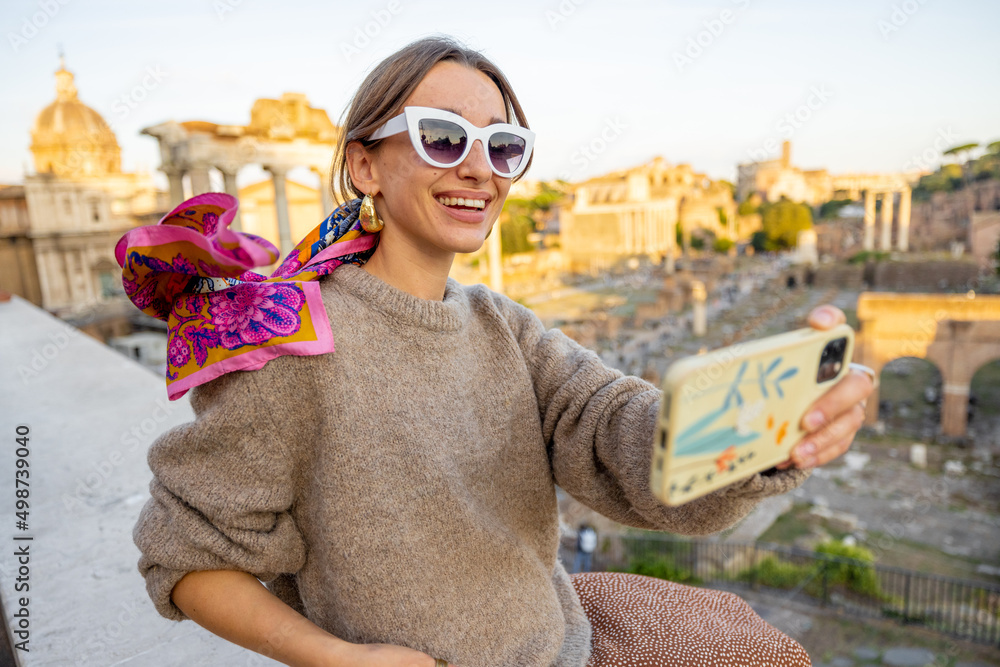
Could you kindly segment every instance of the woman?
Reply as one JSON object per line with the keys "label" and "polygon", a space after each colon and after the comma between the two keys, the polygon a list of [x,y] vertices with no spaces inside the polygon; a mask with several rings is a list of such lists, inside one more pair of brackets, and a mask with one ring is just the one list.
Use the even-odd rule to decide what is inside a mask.
{"label": "woman", "polygon": [[[659,401],[657,388],[611,369],[557,331],[547,331],[530,311],[482,286],[463,287],[447,278],[455,253],[478,250],[497,219],[510,185],[528,165],[533,137],[504,74],[480,55],[444,39],[425,39],[387,58],[364,81],[348,112],[336,160],[342,192],[366,198],[341,206],[336,233],[318,233],[311,255],[286,260],[275,275],[289,276],[310,266],[344,230],[357,243],[359,214],[369,232],[379,227],[376,247],[315,278],[322,300],[320,329],[328,325],[337,349],[330,355],[296,349],[243,363],[217,363],[210,382],[191,382],[196,421],[165,433],[150,449],[151,495],[134,533],[148,590],[159,611],[169,619],[191,619],[229,640],[292,665],[570,665],[599,664],[594,621],[584,613],[577,588],[600,607],[600,586],[574,584],[557,560],[558,530],[555,484],[613,520],[644,528],[701,534],[719,531],[741,518],[762,498],[797,487],[809,472],[846,451],[863,417],[858,405],[870,392],[869,379],[851,375],[817,402],[807,438],[783,470],[771,470],[676,509],[659,504],[648,488],[649,460]],[[243,321],[232,311],[246,285],[230,283],[215,306],[195,301],[216,316],[217,347],[235,353],[264,339],[236,336],[236,323],[279,331],[278,286],[255,295]],[[844,318],[837,309],[823,306],[810,315],[813,326],[828,328]],[[187,363],[187,343],[172,337],[171,353]],[[212,266],[198,275],[221,275]]]}

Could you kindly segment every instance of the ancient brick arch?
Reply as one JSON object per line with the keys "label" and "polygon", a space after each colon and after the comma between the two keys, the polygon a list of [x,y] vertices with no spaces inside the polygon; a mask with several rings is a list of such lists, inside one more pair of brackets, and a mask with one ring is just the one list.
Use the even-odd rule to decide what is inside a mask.
{"label": "ancient brick arch", "polygon": [[[906,294],[865,292],[859,296],[857,308],[859,327],[855,356],[857,361],[871,367],[880,375],[884,366],[894,359],[907,356],[925,359],[935,364],[941,373],[943,386],[943,401],[941,411],[941,429],[945,436],[965,436],[970,382],[975,372],[985,364],[1000,358],[1000,296],[967,294]],[[878,389],[868,402],[866,423],[873,424],[878,418]]]}

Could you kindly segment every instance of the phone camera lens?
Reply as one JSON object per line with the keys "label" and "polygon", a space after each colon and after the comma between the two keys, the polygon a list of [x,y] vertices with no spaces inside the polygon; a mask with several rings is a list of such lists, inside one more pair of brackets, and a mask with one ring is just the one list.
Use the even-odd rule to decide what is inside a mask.
{"label": "phone camera lens", "polygon": [[844,357],[847,342],[846,338],[841,338],[829,342],[822,351],[817,374],[817,382],[820,383],[828,381],[836,377],[843,367]]}

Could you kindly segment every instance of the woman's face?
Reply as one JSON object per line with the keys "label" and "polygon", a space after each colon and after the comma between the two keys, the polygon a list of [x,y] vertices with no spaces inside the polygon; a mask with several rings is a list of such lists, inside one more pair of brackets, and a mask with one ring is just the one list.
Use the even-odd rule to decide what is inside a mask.
{"label": "woman's face", "polygon": [[[372,184],[378,193],[375,202],[377,211],[385,223],[380,244],[403,242],[427,256],[473,252],[481,247],[487,234],[498,217],[512,181],[494,174],[478,140],[463,162],[454,167],[443,169],[428,164],[418,155],[405,132],[385,138],[371,153]],[[506,122],[503,97],[494,82],[482,72],[451,61],[444,61],[432,68],[403,105],[443,109],[458,114],[479,127]],[[455,206],[451,197],[486,201],[483,210]]]}

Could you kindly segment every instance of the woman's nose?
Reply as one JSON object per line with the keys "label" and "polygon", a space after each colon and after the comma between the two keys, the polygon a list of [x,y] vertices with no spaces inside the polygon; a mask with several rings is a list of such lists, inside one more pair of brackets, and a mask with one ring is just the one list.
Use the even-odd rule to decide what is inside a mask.
{"label": "woman's nose", "polygon": [[473,178],[478,182],[482,182],[489,179],[493,173],[487,157],[483,143],[477,139],[474,143],[469,154],[463,162],[458,165],[458,175],[462,178]]}

